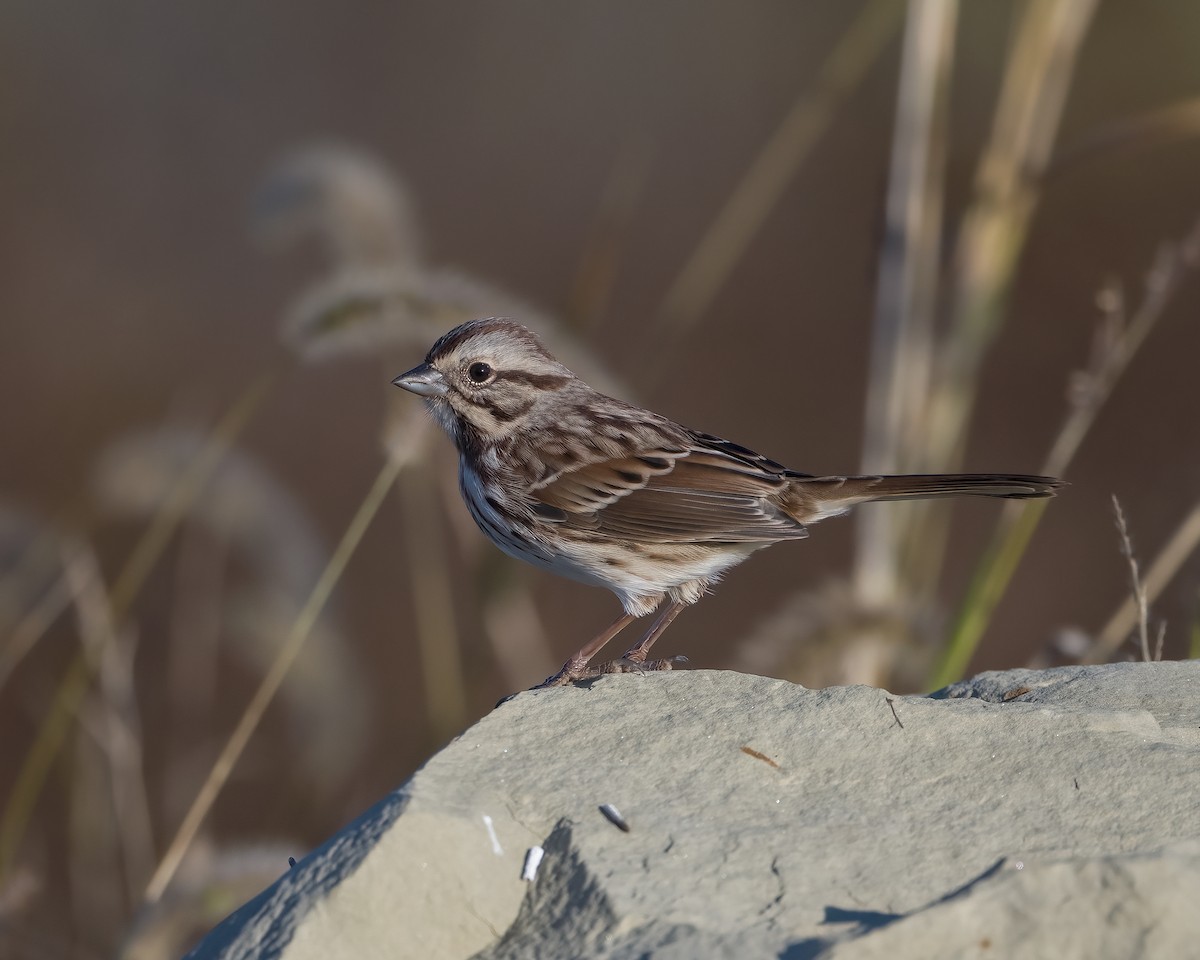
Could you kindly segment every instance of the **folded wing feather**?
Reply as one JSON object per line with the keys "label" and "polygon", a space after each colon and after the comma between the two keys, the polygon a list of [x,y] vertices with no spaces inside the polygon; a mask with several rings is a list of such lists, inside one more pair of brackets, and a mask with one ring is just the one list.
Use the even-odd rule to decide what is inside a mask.
{"label": "folded wing feather", "polygon": [[762,542],[806,537],[807,530],[778,507],[775,499],[789,483],[780,466],[762,459],[776,469],[764,469],[740,447],[730,452],[707,446],[683,454],[674,450],[641,451],[638,456],[597,462],[559,472],[532,492],[538,502],[566,512],[565,523],[614,537],[645,543]]}

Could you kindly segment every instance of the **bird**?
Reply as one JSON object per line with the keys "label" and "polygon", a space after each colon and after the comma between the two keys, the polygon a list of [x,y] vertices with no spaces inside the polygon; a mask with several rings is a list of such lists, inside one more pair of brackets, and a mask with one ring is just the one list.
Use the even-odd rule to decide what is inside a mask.
{"label": "bird", "polygon": [[[807,538],[809,526],[869,501],[974,496],[1021,499],[1053,496],[1063,482],[1053,477],[999,473],[878,476],[813,475],[792,470],[744,446],[676,423],[667,417],[594,390],[550,354],[536,334],[511,318],[485,317],[458,325],[437,339],[422,362],[391,382],[419,396],[458,449],[460,491],[473,520],[490,540],[508,555],[569,578],[613,591],[622,605],[622,613],[537,687],[557,686],[609,673],[672,669],[683,657],[649,659],[650,649],[685,607],[695,603],[730,569],[773,543]],[[660,610],[648,631],[618,659],[594,667],[592,658],[631,622]]]}

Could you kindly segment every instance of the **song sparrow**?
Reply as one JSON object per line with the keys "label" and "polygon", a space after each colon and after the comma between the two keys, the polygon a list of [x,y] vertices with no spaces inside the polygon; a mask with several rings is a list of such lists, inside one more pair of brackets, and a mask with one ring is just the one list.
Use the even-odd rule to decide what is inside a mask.
{"label": "song sparrow", "polygon": [[[561,684],[600,673],[670,668],[673,660],[646,661],[649,649],[685,606],[696,602],[725,571],[771,543],[807,537],[807,526],[863,502],[968,495],[1015,498],[1049,497],[1061,483],[1054,478],[1013,474],[881,476],[815,476],[796,472],[735,443],[683,427],[665,417],[595,391],[552,357],[533,333],[510,319],[488,318],[464,323],[437,339],[424,362],[392,382],[423,397],[460,452],[460,492],[480,529],[507,554],[576,580],[609,588],[619,597],[625,613],[576,653],[545,685]],[[589,669],[590,660],[629,623],[654,611],[666,598],[670,601],[646,635],[616,662]]]}

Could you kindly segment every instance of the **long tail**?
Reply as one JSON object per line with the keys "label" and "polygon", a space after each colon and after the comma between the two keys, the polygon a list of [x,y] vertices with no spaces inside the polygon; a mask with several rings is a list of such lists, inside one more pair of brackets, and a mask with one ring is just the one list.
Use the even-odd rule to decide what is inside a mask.
{"label": "long tail", "polygon": [[801,523],[808,523],[843,513],[857,504],[870,501],[924,499],[961,496],[980,496],[1019,499],[1051,497],[1064,482],[1052,477],[1017,474],[934,474],[926,475],[834,477],[796,477],[789,491],[788,512]]}

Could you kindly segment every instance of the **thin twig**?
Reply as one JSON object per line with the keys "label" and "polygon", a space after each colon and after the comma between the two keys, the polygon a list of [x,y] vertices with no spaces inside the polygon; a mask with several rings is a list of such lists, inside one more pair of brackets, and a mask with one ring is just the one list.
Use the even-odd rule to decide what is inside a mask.
{"label": "thin twig", "polygon": [[[1200,502],[1197,502],[1149,567],[1144,582],[1144,589],[1147,602],[1153,603],[1190,555],[1200,546]],[[1096,663],[1106,661],[1126,638],[1137,622],[1140,612],[1138,604],[1131,597],[1126,599],[1101,630],[1085,662]]]}
{"label": "thin twig", "polygon": [[[1043,469],[1050,475],[1059,475],[1065,471],[1116,384],[1178,291],[1200,264],[1200,218],[1178,243],[1160,249],[1146,277],[1143,298],[1132,318],[1125,324],[1123,315],[1103,319],[1097,334],[1093,363],[1089,369],[1077,377],[1073,389],[1071,410],[1047,456]],[[1120,310],[1119,303],[1110,309]]]}
{"label": "thin twig", "polygon": [[392,457],[387,460],[345,531],[342,538],[292,626],[279,651],[214,764],[156,869],[143,895],[144,902],[155,903],[161,898],[196,835],[258,726],[260,721],[301,650],[332,591],[379,508],[407,461],[398,457]]}
{"label": "thin twig", "polygon": [[1121,543],[1122,552],[1127,561],[1130,573],[1132,598],[1136,604],[1137,612],[1137,626],[1143,659],[1146,663],[1151,661],[1151,656],[1148,632],[1148,601],[1139,574],[1138,564],[1134,555],[1125,517],[1118,499],[1114,493],[1112,500],[1116,523]]}

